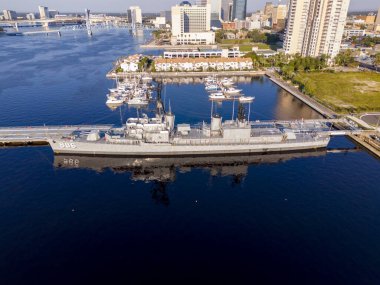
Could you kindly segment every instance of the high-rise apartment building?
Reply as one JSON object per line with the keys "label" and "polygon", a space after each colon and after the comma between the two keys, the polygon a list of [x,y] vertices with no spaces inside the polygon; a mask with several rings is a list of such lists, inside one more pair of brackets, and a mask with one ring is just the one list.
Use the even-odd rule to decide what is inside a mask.
{"label": "high-rise apartment building", "polygon": [[376,18],[375,23],[375,29],[376,27],[376,26],[380,26],[380,8],[379,8]]}
{"label": "high-rise apartment building", "polygon": [[5,20],[16,20],[17,18],[17,13],[15,11],[11,10],[3,10],[4,21]]}
{"label": "high-rise apartment building", "polygon": [[231,21],[232,19],[232,14],[233,0],[221,0],[221,19],[224,21]]}
{"label": "high-rise apartment building", "polygon": [[234,19],[241,20],[245,20],[246,16],[247,6],[247,0],[233,0],[232,16],[232,20],[236,20]]}
{"label": "high-rise apartment building", "polygon": [[193,6],[187,2],[183,2],[179,5],[173,6],[171,11],[172,17],[172,43],[177,42],[177,44],[207,44],[214,43],[215,39],[215,34],[212,32],[210,32],[211,12],[210,4],[206,4],[205,6]]}
{"label": "high-rise apartment building", "polygon": [[181,5],[177,5],[172,7],[172,35],[176,36],[182,33],[194,33],[210,31],[210,5],[202,6]]}
{"label": "high-rise apartment building", "polygon": [[319,56],[323,54],[327,55],[333,58],[339,53],[350,0],[290,0],[289,4],[288,19],[285,38],[283,46],[285,53],[292,54],[300,53],[303,56]]}
{"label": "high-rise apartment building", "polygon": [[50,18],[49,13],[48,7],[40,6],[38,6],[40,17],[40,19],[46,19]]}
{"label": "high-rise apartment building", "polygon": [[287,15],[287,6],[282,4],[277,5],[279,6],[274,6],[271,12],[272,18],[272,24],[276,25],[277,23],[278,25],[279,20],[285,20]]}
{"label": "high-rise apartment building", "polygon": [[212,0],[210,1],[211,9],[211,21],[216,20],[220,20],[221,18],[221,6],[222,0]]}
{"label": "high-rise apartment building", "polygon": [[131,22],[132,26],[135,26],[137,24],[142,24],[142,11],[140,7],[138,6],[131,6],[127,12],[128,20],[130,24]]}
{"label": "high-rise apartment building", "polygon": [[264,9],[264,15],[268,17],[269,18],[271,18],[273,13],[274,6],[272,2],[266,2]]}

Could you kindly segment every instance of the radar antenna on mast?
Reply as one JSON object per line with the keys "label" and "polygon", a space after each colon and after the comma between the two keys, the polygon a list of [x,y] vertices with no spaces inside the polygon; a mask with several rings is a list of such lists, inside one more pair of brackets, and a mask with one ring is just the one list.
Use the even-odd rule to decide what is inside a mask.
{"label": "radar antenna on mast", "polygon": [[245,111],[243,104],[239,103],[238,108],[238,119],[240,122],[244,122],[246,118]]}

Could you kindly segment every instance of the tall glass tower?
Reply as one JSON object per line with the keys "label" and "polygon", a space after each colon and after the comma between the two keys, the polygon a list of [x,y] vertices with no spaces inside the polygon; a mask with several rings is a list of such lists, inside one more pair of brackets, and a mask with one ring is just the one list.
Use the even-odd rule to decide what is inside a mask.
{"label": "tall glass tower", "polygon": [[245,20],[246,16],[247,4],[247,0],[233,0],[232,19],[233,20],[237,19],[240,20]]}

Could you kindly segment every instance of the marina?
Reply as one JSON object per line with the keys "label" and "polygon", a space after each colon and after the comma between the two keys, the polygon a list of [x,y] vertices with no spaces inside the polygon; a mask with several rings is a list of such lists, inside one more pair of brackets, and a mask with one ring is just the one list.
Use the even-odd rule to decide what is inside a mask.
{"label": "marina", "polygon": [[[215,75],[204,78],[205,89],[211,102],[211,116],[209,125],[205,121],[193,125],[186,123],[175,125],[175,116],[172,112],[169,100],[169,110],[166,112],[166,103],[162,101],[162,84],[158,83],[153,84],[153,78],[145,73],[135,76],[115,81],[116,86],[108,91],[106,105],[113,109],[117,108],[124,104],[137,108],[137,117],[128,118],[122,126],[105,125],[56,127],[52,126],[21,128],[6,128],[0,129],[0,144],[4,146],[40,144],[48,143],[55,154],[77,154],[97,156],[191,156],[231,154],[246,154],[301,151],[327,148],[331,136],[351,135],[359,135],[365,130],[358,125],[358,121],[352,117],[346,117],[341,119],[311,120],[273,122],[251,119],[251,104],[256,97],[243,95],[231,78],[225,77],[219,78]],[[214,108],[214,101],[218,102],[232,99],[232,119],[224,121]],[[154,116],[149,117],[139,109],[149,105],[153,98],[152,93],[156,93]],[[235,101],[237,101],[237,109],[235,112]]]}
{"label": "marina", "polygon": [[[117,283],[122,279],[124,283],[178,283],[257,283],[266,278],[267,283],[335,283],[372,285],[379,280],[379,202],[378,160],[346,135],[360,136],[374,133],[344,117],[326,118],[265,76],[244,76],[240,77],[230,76],[245,97],[255,97],[251,104],[249,123],[254,130],[258,127],[288,129],[312,128],[327,124],[326,136],[331,134],[327,148],[317,150],[259,154],[165,157],[117,157],[70,154],[55,155],[50,146],[0,147],[1,170],[0,276],[4,284],[45,283],[98,283],[100,273],[106,282]],[[146,38],[133,37],[126,29],[96,31],[91,39],[84,33],[65,33],[62,37],[38,35],[27,37],[3,37],[0,53],[4,56],[0,79],[0,120],[3,139],[16,134],[23,143],[29,141],[37,130],[42,140],[69,135],[85,124],[91,128],[84,131],[88,134],[98,126],[103,126],[102,132],[126,126],[127,118],[156,118],[158,90],[153,90],[152,99],[146,107],[136,107],[125,104],[111,109],[105,104],[110,90],[116,88],[115,81],[104,78],[116,57],[141,52],[139,46]],[[211,123],[211,104],[224,122],[238,117],[238,100],[210,101],[203,81],[206,76],[176,77],[174,73],[153,81],[154,85],[162,83],[161,99],[167,113],[170,108],[175,117],[175,125],[188,124],[193,127]],[[62,132],[45,132],[49,127],[70,128]],[[244,103],[247,119],[249,103]],[[206,280],[199,276],[212,276]]]}

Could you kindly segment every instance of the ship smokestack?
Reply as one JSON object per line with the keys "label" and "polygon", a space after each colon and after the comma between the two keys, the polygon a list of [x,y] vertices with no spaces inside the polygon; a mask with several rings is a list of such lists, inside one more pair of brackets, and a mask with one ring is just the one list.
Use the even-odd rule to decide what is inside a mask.
{"label": "ship smokestack", "polygon": [[171,112],[171,108],[170,99],[169,102],[169,111],[166,113],[164,118],[165,118],[166,127],[168,128],[170,132],[173,131],[174,128],[175,118],[174,114]]}
{"label": "ship smokestack", "polygon": [[222,119],[219,114],[214,114],[211,119],[211,134],[212,136],[216,136],[221,134],[222,124]]}

